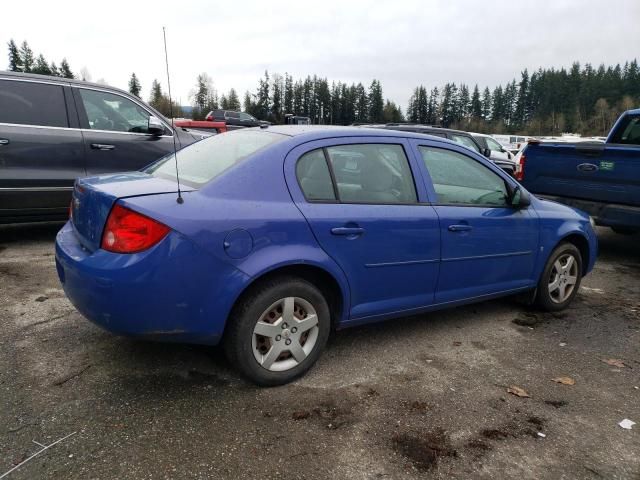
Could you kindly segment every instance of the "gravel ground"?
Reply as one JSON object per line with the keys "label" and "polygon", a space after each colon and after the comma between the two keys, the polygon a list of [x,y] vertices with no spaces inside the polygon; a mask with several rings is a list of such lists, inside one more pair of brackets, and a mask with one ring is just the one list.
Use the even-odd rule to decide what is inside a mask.
{"label": "gravel ground", "polygon": [[[338,332],[315,368],[304,378],[288,386],[262,390],[240,380],[217,349],[183,345],[154,344],[115,337],[84,320],[66,300],[55,274],[53,240],[60,225],[0,227],[0,476],[41,448],[34,441],[45,445],[76,432],[8,475],[10,479],[160,478],[307,479],[519,478],[640,479],[640,236],[625,237],[600,229],[601,254],[595,270],[584,282],[579,295],[570,310],[553,315],[528,310],[510,298]],[[519,397],[506,391],[512,385],[525,390],[530,397]],[[630,431],[617,424],[626,417],[639,423]],[[569,376],[576,384],[566,385],[552,379]]]}

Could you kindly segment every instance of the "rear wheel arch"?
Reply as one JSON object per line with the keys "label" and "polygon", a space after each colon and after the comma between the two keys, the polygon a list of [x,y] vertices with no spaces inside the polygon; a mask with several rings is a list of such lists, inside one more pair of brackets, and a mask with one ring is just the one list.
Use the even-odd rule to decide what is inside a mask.
{"label": "rear wheel arch", "polygon": [[234,311],[237,305],[241,304],[244,299],[259,290],[265,284],[270,282],[279,277],[286,278],[297,278],[302,279],[312,284],[322,293],[330,308],[332,326],[336,326],[342,318],[346,307],[345,296],[346,294],[335,276],[325,269],[315,265],[307,264],[288,264],[263,272],[251,280],[251,281],[242,291],[235,300],[230,312],[228,322],[233,317]]}

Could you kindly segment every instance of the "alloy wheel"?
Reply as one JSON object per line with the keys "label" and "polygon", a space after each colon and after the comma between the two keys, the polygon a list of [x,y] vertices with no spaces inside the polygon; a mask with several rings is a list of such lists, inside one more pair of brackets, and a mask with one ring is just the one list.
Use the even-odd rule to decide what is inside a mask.
{"label": "alloy wheel", "polygon": [[284,371],[289,370],[297,366],[312,352],[318,338],[319,329],[317,312],[309,302],[299,297],[286,297],[275,302],[265,310],[259,318],[254,328],[252,336],[252,348],[255,360],[264,368],[270,371]]}

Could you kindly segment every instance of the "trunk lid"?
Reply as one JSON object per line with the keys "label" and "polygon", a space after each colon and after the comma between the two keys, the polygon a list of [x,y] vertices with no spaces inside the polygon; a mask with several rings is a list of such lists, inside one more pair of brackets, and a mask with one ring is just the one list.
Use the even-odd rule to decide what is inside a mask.
{"label": "trunk lid", "polygon": [[[76,233],[84,247],[93,252],[100,247],[103,230],[107,219],[113,205],[118,199],[125,198],[170,193],[177,193],[177,183],[141,172],[128,172],[115,174],[83,178],[77,180],[74,188],[71,205],[72,224]],[[181,185],[181,191],[194,191],[192,187]]]}

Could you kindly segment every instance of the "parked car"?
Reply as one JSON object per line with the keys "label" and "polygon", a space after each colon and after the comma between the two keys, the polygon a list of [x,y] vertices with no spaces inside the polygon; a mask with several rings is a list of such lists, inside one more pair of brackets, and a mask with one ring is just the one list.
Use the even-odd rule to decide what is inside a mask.
{"label": "parked car", "polygon": [[172,124],[176,127],[182,127],[190,129],[192,131],[203,132],[211,134],[222,133],[227,132],[227,127],[225,122],[217,121],[198,121],[183,119],[175,119]]}
{"label": "parked car", "polygon": [[247,113],[229,110],[212,110],[206,115],[205,120],[210,121],[224,121],[228,126],[245,127],[254,127],[264,125],[270,125],[270,122],[259,120]]}
{"label": "parked car", "polygon": [[0,71],[0,223],[24,222],[46,220],[62,220],[67,218],[74,180],[78,177],[142,168],[174,150],[174,137],[179,148],[210,135],[181,128],[173,128],[169,120],[141,100],[121,90],[107,86],[54,77]]}
{"label": "parked car", "polygon": [[282,126],[239,130],[212,137],[183,149],[177,157],[182,202],[177,202],[176,160],[170,155],[143,171],[79,179],[76,184],[71,219],[56,237],[56,266],[65,294],[85,317],[115,334],[208,344],[222,343],[230,360],[243,374],[260,385],[278,385],[295,379],[311,367],[324,347],[332,327],[343,328],[527,291],[543,309],[558,310],[568,306],[578,291],[581,278],[591,270],[596,258],[596,238],[588,216],[568,207],[533,197],[506,173],[478,153],[448,140],[407,132],[347,127]]}
{"label": "parked car", "polygon": [[514,155],[523,148],[526,144],[532,137],[517,135],[495,134],[491,136]]}
{"label": "parked car", "polygon": [[311,121],[310,117],[304,116],[299,116],[291,114],[285,114],[284,123],[288,125],[311,125]]}
{"label": "parked car", "polygon": [[515,168],[515,163],[508,160],[503,160],[496,158],[492,158],[492,151],[488,146],[483,147],[477,139],[470,133],[458,130],[437,127],[426,125],[396,123],[392,123],[381,126],[375,126],[375,128],[380,128],[426,134],[446,138],[462,145],[489,158],[497,165],[508,173],[513,175]]}
{"label": "parked car", "polygon": [[489,135],[476,133],[470,133],[473,137],[483,149],[490,149],[490,159],[493,161],[510,161],[513,165],[513,171],[515,171],[514,155],[502,145]]}
{"label": "parked car", "polygon": [[582,209],[594,217],[596,224],[610,227],[618,233],[629,233],[640,232],[640,109],[626,111],[616,122],[604,143],[597,141],[572,143],[552,141],[548,142],[531,140],[524,150],[516,157],[517,165],[517,178],[531,191],[553,200]]}

